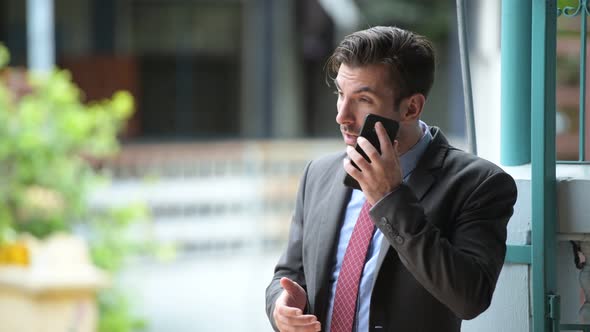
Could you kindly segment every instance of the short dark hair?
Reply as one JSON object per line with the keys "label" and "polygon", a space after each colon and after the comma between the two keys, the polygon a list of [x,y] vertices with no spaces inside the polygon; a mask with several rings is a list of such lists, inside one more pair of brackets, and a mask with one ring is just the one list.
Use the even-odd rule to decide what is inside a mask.
{"label": "short dark hair", "polygon": [[422,93],[426,98],[433,84],[435,68],[435,54],[432,44],[425,37],[404,29],[393,27],[378,26],[347,35],[335,50],[327,62],[327,70],[336,75],[342,63],[355,67],[373,64],[386,64],[391,68],[390,75],[397,90],[396,105],[404,98],[416,93]]}

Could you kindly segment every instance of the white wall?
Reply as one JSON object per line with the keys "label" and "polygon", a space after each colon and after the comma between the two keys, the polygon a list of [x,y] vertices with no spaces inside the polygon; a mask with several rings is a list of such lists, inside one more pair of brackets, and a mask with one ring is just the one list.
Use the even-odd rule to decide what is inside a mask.
{"label": "white wall", "polygon": [[[529,294],[530,274],[528,265],[514,264],[506,264],[502,270],[490,308],[481,315],[470,321],[465,321],[462,328],[462,332],[496,332],[500,331],[513,332],[523,332],[529,330]],[[508,225],[508,236],[507,243],[514,245],[523,245],[527,243],[530,229],[531,219],[530,181],[517,179],[517,185],[519,194],[515,208],[515,212]]]}
{"label": "white wall", "polygon": [[463,322],[462,328],[462,332],[520,332],[529,331],[529,303],[528,290],[530,279],[527,265],[521,265],[509,264],[504,267],[501,273],[495,293],[490,308],[478,317],[472,320]]}
{"label": "white wall", "polygon": [[[575,267],[570,239],[583,240],[590,240],[590,225],[588,221],[590,214],[590,207],[588,203],[586,193],[590,193],[590,167],[583,165],[558,165],[556,169],[558,181],[557,189],[558,201],[558,230],[557,265],[558,293],[561,297],[561,323],[578,323],[578,312],[581,302],[581,291],[578,280],[579,272]],[[501,274],[492,303],[489,309],[481,315],[473,320],[464,322],[462,332],[495,332],[500,331],[515,332],[530,331],[530,273],[528,265],[512,264],[506,264]],[[508,225],[508,244],[517,245],[530,244],[531,212],[530,164],[520,167],[506,167],[506,169],[517,181],[519,195],[515,208],[515,212]]]}

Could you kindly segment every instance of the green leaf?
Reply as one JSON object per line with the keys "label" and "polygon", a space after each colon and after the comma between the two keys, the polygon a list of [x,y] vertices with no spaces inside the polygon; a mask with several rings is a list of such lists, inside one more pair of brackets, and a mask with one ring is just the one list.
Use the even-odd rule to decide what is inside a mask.
{"label": "green leaf", "polygon": [[561,8],[562,9],[565,7],[577,7],[579,4],[579,0],[558,0],[557,3],[557,8]]}
{"label": "green leaf", "polygon": [[123,91],[118,91],[113,95],[112,106],[114,112],[114,116],[118,119],[123,120],[129,118],[133,111],[134,106],[133,103],[133,98],[129,92]]}

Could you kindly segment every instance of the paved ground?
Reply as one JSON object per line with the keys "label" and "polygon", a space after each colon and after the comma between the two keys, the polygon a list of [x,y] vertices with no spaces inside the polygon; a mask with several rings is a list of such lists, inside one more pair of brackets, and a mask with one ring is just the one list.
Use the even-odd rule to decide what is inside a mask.
{"label": "paved ground", "polygon": [[280,254],[278,251],[268,251],[262,253],[220,254],[210,255],[203,257],[195,256],[168,263],[158,263],[154,262],[134,264],[123,276],[123,283],[138,294],[137,307],[149,322],[149,332],[191,332],[224,331],[257,332],[272,331],[266,319],[264,308],[264,292],[272,274],[273,268]]}

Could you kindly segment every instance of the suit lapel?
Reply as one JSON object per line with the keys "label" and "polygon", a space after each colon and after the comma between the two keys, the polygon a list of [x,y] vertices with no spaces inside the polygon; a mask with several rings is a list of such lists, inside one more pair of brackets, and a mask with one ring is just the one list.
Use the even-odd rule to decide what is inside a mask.
{"label": "suit lapel", "polygon": [[330,192],[330,197],[326,197],[322,209],[324,213],[321,219],[321,225],[318,236],[318,246],[316,262],[316,278],[318,287],[315,295],[317,312],[321,316],[320,321],[322,321],[328,303],[329,289],[329,280],[335,257],[335,250],[346,208],[351,196],[352,189],[344,186],[343,181],[345,174],[343,167],[338,167],[334,174]]}
{"label": "suit lapel", "polygon": [[[412,175],[407,184],[412,190],[419,201],[423,198],[426,193],[431,187],[435,181],[435,177],[433,173],[422,170],[415,170]],[[377,269],[380,268],[386,256],[389,249],[390,249],[390,244],[385,238],[381,243],[381,245],[377,261]]]}
{"label": "suit lapel", "polygon": [[[431,130],[433,137],[432,141],[420,159],[415,169],[406,184],[412,191],[420,202],[435,182],[437,172],[442,166],[449,147],[448,142],[440,130],[436,127],[432,127]],[[388,251],[391,247],[387,240],[384,239],[381,244],[376,267],[379,270],[386,256]]]}

